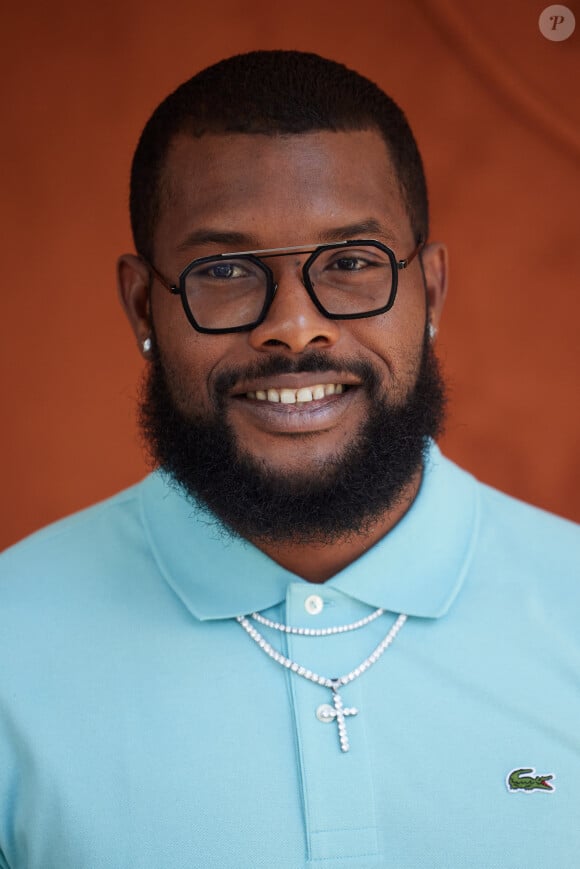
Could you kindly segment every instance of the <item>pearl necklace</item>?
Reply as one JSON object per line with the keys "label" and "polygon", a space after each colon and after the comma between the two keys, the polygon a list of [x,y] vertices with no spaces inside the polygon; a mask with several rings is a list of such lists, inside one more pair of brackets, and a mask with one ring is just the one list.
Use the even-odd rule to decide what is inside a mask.
{"label": "pearl necklace", "polygon": [[371,614],[357,621],[345,625],[335,626],[327,628],[315,628],[297,627],[275,622],[267,618],[256,612],[251,613],[251,618],[265,626],[285,633],[306,636],[312,636],[319,637],[338,634],[355,630],[365,626],[384,614],[385,610],[379,607]]}
{"label": "pearl necklace", "polygon": [[339,690],[360,676],[375,663],[392,643],[404,624],[407,618],[406,614],[400,614],[384,638],[367,658],[353,670],[337,678],[332,678],[319,675],[307,668],[289,659],[273,648],[252,624],[243,616],[236,617],[237,621],[259,648],[277,663],[304,678],[332,690],[332,706],[326,704],[320,705],[316,711],[317,718],[324,723],[329,723],[336,719],[341,752],[348,752],[350,747],[345,722],[346,716],[353,716],[358,714],[358,708],[345,708]]}

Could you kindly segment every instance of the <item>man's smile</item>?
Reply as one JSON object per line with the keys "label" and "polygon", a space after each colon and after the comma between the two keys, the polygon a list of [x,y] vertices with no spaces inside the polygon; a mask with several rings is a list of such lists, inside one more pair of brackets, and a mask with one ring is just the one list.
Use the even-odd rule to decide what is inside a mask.
{"label": "man's smile", "polygon": [[342,393],[346,387],[339,383],[331,383],[329,384],[318,384],[311,387],[301,387],[297,389],[279,388],[281,389],[270,387],[266,390],[248,391],[245,398],[276,403],[289,404],[295,404],[308,403],[322,399],[326,396]]}
{"label": "man's smile", "polygon": [[314,382],[296,386],[280,385],[280,378],[276,378],[275,385],[262,384],[260,388],[234,393],[232,407],[237,415],[241,412],[243,418],[250,421],[260,429],[278,433],[292,433],[296,434],[328,430],[340,421],[347,410],[351,408],[354,398],[361,393],[359,384],[344,383],[339,379],[329,382]]}
{"label": "man's smile", "polygon": [[306,371],[255,376],[238,381],[229,393],[236,411],[242,411],[242,418],[264,431],[299,434],[326,430],[334,426],[351,406],[355,393],[360,393],[361,381],[360,376],[335,369],[323,371]]}

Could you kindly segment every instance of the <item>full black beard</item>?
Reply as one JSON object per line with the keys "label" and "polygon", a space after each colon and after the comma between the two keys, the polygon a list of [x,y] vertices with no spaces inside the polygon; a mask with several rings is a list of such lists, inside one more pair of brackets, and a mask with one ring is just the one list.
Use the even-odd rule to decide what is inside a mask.
{"label": "full black beard", "polygon": [[398,504],[406,488],[421,467],[430,441],[442,432],[446,400],[444,384],[429,340],[425,333],[417,380],[401,404],[389,403],[371,366],[358,361],[341,364],[338,370],[354,374],[368,392],[370,413],[353,442],[316,472],[292,476],[257,461],[240,450],[226,416],[225,399],[228,390],[244,376],[267,377],[284,373],[337,371],[336,358],[331,362],[324,353],[312,352],[293,362],[285,357],[271,357],[249,371],[230,370],[215,382],[214,412],[210,418],[181,412],[172,396],[164,367],[154,341],[149,372],[145,379],[140,411],[140,422],[153,461],[167,472],[188,497],[209,509],[227,531],[256,542],[331,543],[369,532],[382,516]]}

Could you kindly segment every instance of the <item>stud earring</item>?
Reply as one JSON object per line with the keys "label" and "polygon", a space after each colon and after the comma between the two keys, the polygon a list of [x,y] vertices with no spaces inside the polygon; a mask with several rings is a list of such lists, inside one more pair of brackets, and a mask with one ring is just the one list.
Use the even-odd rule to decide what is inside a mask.
{"label": "stud earring", "polygon": [[151,351],[152,347],[152,341],[150,337],[148,337],[142,341],[142,349],[144,353],[147,353]]}
{"label": "stud earring", "polygon": [[428,330],[430,340],[433,341],[435,338],[437,334],[437,328],[430,321],[429,325]]}

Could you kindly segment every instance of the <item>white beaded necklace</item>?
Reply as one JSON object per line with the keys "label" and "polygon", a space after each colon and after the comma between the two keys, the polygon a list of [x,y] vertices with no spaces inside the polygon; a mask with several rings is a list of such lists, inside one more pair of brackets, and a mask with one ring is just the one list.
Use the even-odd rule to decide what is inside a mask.
{"label": "white beaded necklace", "polygon": [[282,632],[295,635],[320,637],[325,636],[352,631],[361,628],[365,626],[384,614],[385,610],[379,607],[371,614],[357,621],[345,625],[335,626],[327,628],[315,628],[297,627],[275,622],[267,618],[256,612],[251,613],[251,618],[263,625]]}
{"label": "white beaded necklace", "polygon": [[[358,709],[344,707],[339,691],[344,686],[360,676],[375,663],[392,643],[407,619],[406,614],[400,614],[384,638],[367,658],[352,671],[337,678],[331,678],[320,675],[286,657],[272,647],[253,625],[243,616],[235,617],[238,622],[260,649],[277,663],[304,678],[332,690],[332,704],[323,704],[317,708],[316,713],[318,720],[324,723],[337,722],[341,752],[349,751],[349,742],[344,718],[358,714]],[[271,626],[277,625],[276,630],[284,630],[288,633],[296,633],[300,629],[292,629],[288,626],[273,622]],[[375,612],[366,618],[371,621],[379,616]],[[352,626],[345,626],[349,630],[354,630]],[[321,629],[330,632],[331,629]],[[254,613],[252,619],[258,614]],[[326,635],[308,634],[318,636]]]}

